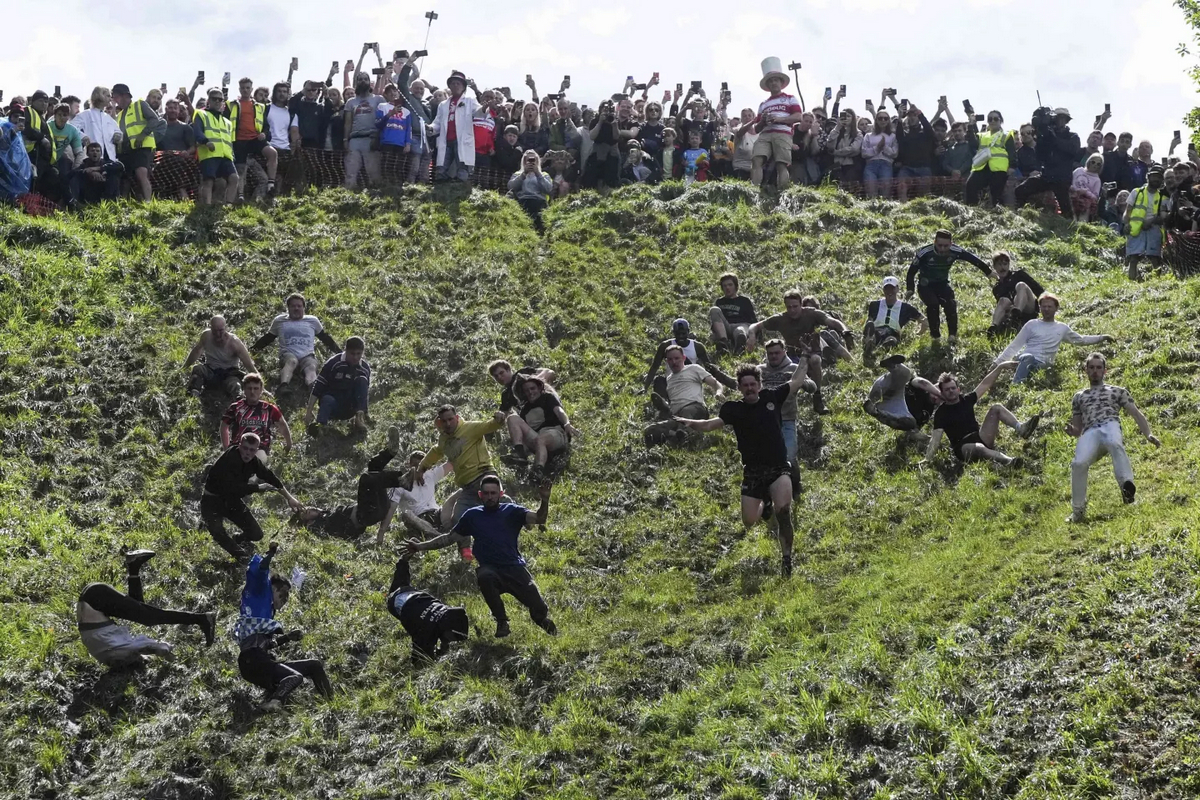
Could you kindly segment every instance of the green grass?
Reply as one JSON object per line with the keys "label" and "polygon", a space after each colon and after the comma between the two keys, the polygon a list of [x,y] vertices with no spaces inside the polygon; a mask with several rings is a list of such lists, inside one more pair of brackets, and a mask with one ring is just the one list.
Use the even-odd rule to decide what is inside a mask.
{"label": "green grass", "polygon": [[[629,188],[607,199],[578,194],[548,211],[549,235],[540,241],[515,203],[480,192],[442,204],[423,188],[379,199],[337,191],[224,212],[164,203],[94,209],[81,219],[0,216],[0,667],[7,693],[0,714],[0,795],[11,797],[648,798],[1191,797],[1200,792],[1196,614],[1200,548],[1195,516],[1199,288],[1164,277],[1136,285],[1124,280],[1111,234],[1007,212],[989,214],[936,198],[899,206],[799,188],[768,204],[742,184]],[[309,634],[291,653],[323,657],[341,694],[326,703],[304,689],[281,715],[258,716],[228,635],[244,576],[196,526],[200,471],[217,453],[218,399],[188,399],[181,362],[210,314],[222,312],[244,340],[258,337],[291,289],[305,292],[335,337],[364,334],[374,369],[373,429],[363,440],[336,434],[276,460],[283,478],[308,503],[348,502],[358,473],[394,421],[407,448],[431,445],[433,409],[453,401],[472,419],[491,412],[498,393],[483,369],[496,356],[554,366],[566,408],[584,435],[553,501],[548,532],[527,532],[523,545],[562,634],[551,640],[514,609],[512,638],[498,642],[469,572],[450,553],[426,554],[416,566],[420,583],[467,609],[480,632],[436,665],[414,670],[408,642],[382,602],[397,550],[328,540],[289,527],[278,497],[253,500],[265,530],[284,544],[279,566],[303,565],[311,577],[280,618]],[[1085,332],[1113,332],[1111,381],[1128,386],[1165,444],[1156,452],[1125,425],[1139,488],[1137,505],[1122,507],[1107,460],[1092,470],[1090,526],[1066,526],[1073,440],[1063,432],[1084,351],[1064,348],[1055,367],[1021,388],[1002,382],[994,394],[1021,415],[1044,411],[1043,429],[1027,444],[1004,431],[1000,447],[1027,457],[1022,472],[954,463],[945,448],[930,467],[859,409],[876,369],[850,362],[830,373],[829,418],[800,413],[805,492],[796,506],[799,565],[790,583],[777,578],[778,549],[762,527],[743,534],[737,516],[737,458],[732,435],[715,433],[695,448],[644,450],[639,429],[649,420],[638,389],[654,344],[678,315],[701,330],[718,274],[733,268],[764,312],[780,309],[782,291],[797,285],[859,326],[863,303],[943,225],[981,254],[1003,247],[1064,300],[1063,318]],[[206,652],[195,631],[159,631],[179,655],[140,672],[108,672],[88,657],[74,630],[73,603],[87,581],[122,582],[115,551],[122,542],[160,551],[147,570],[149,599],[170,607],[220,608],[222,639]],[[955,353],[910,348],[923,375],[952,368],[977,381],[998,349],[983,337],[992,300],[983,276],[965,267],[955,272],[964,339]]]}

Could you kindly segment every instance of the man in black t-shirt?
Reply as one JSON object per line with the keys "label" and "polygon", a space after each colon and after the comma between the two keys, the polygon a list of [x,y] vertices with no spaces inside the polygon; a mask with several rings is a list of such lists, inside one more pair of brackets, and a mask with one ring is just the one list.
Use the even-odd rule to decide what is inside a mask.
{"label": "man in black t-shirt", "polygon": [[1000,251],[992,256],[993,268],[998,280],[991,289],[996,302],[991,325],[988,330],[988,335],[999,335],[1007,328],[1020,329],[1023,324],[1038,317],[1038,306],[1037,299],[1045,291],[1041,284],[1024,270],[1011,270],[1011,255],[1004,251]]}
{"label": "man in black t-shirt", "polygon": [[765,501],[771,501],[778,522],[782,559],[782,575],[790,577],[792,570],[793,525],[790,509],[792,498],[792,480],[786,445],[783,437],[781,413],[786,399],[808,383],[810,391],[815,389],[803,370],[796,369],[789,381],[773,389],[762,389],[761,367],[745,364],[738,368],[736,377],[742,400],[725,402],[715,419],[697,420],[675,417],[679,423],[698,431],[716,431],[727,424],[734,429],[743,465],[743,479],[741,487],[741,519],[747,530],[763,516]]}
{"label": "man in black t-shirt", "polygon": [[962,394],[957,377],[951,373],[944,373],[938,378],[937,387],[942,397],[942,403],[933,414],[933,432],[926,453],[926,460],[931,459],[941,441],[943,433],[949,437],[952,451],[957,459],[966,463],[980,458],[1011,466],[1019,466],[1019,460],[995,449],[995,441],[1001,421],[1014,429],[1021,438],[1028,438],[1039,424],[1041,414],[1036,414],[1023,423],[1019,422],[1013,413],[1000,404],[993,404],[989,409],[981,426],[975,417],[975,405],[992,387],[1003,370],[1017,367],[1017,361],[1006,361],[993,368],[969,394]]}
{"label": "man in black t-shirt", "polygon": [[386,600],[387,610],[398,619],[413,641],[412,659],[415,663],[423,658],[433,659],[446,653],[451,642],[467,641],[469,633],[469,621],[464,608],[449,606],[435,596],[412,586],[408,558],[406,554],[397,562]]}
{"label": "man in black t-shirt", "polygon": [[720,277],[719,282],[723,295],[715,301],[708,314],[711,328],[718,353],[731,351],[735,356],[744,353],[749,328],[758,320],[752,299],[739,295],[740,282],[736,274],[726,273]]}

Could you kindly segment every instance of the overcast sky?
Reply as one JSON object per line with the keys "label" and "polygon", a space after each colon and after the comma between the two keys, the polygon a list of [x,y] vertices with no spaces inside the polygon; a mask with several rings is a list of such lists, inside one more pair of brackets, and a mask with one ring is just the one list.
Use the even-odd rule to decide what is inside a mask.
{"label": "overcast sky", "polygon": [[364,40],[378,41],[386,58],[394,50],[420,48],[426,33],[425,11],[436,10],[423,71],[440,86],[453,68],[464,71],[482,87],[506,85],[525,97],[524,74],[533,73],[541,93],[555,92],[564,74],[572,75],[571,99],[591,105],[620,88],[627,74],[644,83],[656,69],[661,73],[662,89],[700,79],[714,101],[722,81],[729,81],[735,107],[756,106],[766,96],[758,87],[761,59],[771,55],[803,62],[799,85],[807,107],[820,102],[824,87],[847,84],[850,107],[861,114],[866,97],[878,102],[881,88],[892,86],[932,116],[942,93],[961,119],[963,99],[970,99],[979,113],[996,107],[1014,128],[1037,106],[1037,89],[1046,105],[1068,107],[1075,119],[1072,128],[1085,134],[1107,101],[1114,111],[1107,130],[1127,130],[1154,143],[1156,157],[1165,155],[1170,138],[1198,97],[1175,47],[1191,37],[1171,0],[1017,1],[1003,0],[827,0],[759,4],[704,1],[651,4],[622,0],[606,3],[428,0],[429,6],[371,0],[321,4],[292,0],[210,0],[201,6],[157,0],[62,0],[51,5],[12,3],[5,11],[9,42],[0,54],[0,86],[6,98],[56,86],[85,98],[93,86],[126,82],[138,96],[165,81],[173,92],[203,69],[210,84],[218,84],[224,71],[252,77],[260,85],[284,79],[291,56],[300,58],[299,78],[326,78],[332,59],[358,58]]}

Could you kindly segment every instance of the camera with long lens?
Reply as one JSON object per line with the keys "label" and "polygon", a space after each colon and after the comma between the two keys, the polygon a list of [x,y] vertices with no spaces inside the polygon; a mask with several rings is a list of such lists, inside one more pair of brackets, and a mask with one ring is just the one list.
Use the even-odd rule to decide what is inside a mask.
{"label": "camera with long lens", "polygon": [[1052,125],[1054,121],[1054,116],[1053,109],[1046,107],[1039,107],[1033,113],[1031,119],[1032,124],[1036,127],[1047,127]]}

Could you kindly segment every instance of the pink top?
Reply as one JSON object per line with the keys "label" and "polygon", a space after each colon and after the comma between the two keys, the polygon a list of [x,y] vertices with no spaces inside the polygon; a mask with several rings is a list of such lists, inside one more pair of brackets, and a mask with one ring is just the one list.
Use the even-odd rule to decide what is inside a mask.
{"label": "pink top", "polygon": [[1071,188],[1075,190],[1082,190],[1092,197],[1098,199],[1102,186],[1101,175],[1089,172],[1086,168],[1081,166],[1074,171]]}

